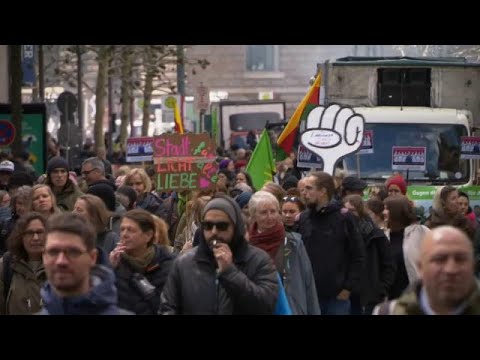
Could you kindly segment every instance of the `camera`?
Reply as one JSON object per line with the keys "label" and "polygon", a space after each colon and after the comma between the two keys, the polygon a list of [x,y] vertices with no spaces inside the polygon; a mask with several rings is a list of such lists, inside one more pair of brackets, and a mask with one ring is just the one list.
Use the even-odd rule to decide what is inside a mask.
{"label": "camera", "polygon": [[153,296],[155,293],[155,286],[151,284],[147,278],[143,275],[139,273],[135,273],[132,277],[132,281],[135,286],[139,292],[143,295],[144,298],[148,298]]}

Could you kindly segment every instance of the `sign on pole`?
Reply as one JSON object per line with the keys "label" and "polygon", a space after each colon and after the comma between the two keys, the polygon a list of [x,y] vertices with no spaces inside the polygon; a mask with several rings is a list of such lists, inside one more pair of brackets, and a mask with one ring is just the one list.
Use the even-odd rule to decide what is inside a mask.
{"label": "sign on pole", "polygon": [[209,88],[205,86],[201,83],[201,85],[197,87],[196,92],[195,100],[196,106],[196,110],[199,112],[206,112],[208,108],[209,104]]}
{"label": "sign on pole", "polygon": [[470,136],[462,136],[461,139],[461,154],[460,158],[463,159],[472,159],[476,160],[480,159],[480,137]]}
{"label": "sign on pole", "polygon": [[166,191],[191,190],[212,188],[215,184],[217,180],[216,147],[214,142],[206,133],[198,134],[176,134],[165,134],[154,137],[154,146],[153,144],[155,170],[157,174],[156,187],[156,191]]}
{"label": "sign on pole", "polygon": [[392,170],[402,170],[421,171],[425,171],[426,167],[426,147],[415,147],[393,146],[392,149]]}
{"label": "sign on pole", "polygon": [[301,135],[301,141],[302,145],[321,158],[323,162],[323,171],[333,176],[337,162],[345,156],[356,153],[360,148],[363,140],[364,126],[365,122],[364,118],[361,114],[355,113],[354,109],[350,107],[344,107],[337,104],[332,104],[326,107],[320,105],[309,112],[306,124],[306,129]]}
{"label": "sign on pole", "polygon": [[153,137],[137,137],[135,138],[128,138],[127,140],[126,161],[130,163],[131,162],[137,162],[152,161],[153,157]]}

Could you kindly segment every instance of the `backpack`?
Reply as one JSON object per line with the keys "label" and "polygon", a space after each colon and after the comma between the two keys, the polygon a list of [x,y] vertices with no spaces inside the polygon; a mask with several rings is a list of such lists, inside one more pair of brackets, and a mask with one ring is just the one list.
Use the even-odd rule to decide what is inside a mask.
{"label": "backpack", "polygon": [[13,273],[11,265],[11,256],[10,252],[6,252],[3,256],[3,280],[2,278],[4,285],[4,297],[6,301],[6,297],[7,298],[11,283],[13,277]]}

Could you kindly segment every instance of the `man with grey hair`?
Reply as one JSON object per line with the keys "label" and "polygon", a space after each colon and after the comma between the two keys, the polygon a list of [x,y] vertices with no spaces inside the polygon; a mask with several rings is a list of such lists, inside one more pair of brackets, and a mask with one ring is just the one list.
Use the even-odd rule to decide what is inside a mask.
{"label": "man with grey hair", "polygon": [[245,228],[240,209],[236,203],[230,197],[220,196],[214,198],[207,203],[202,213],[201,232],[199,245],[193,249],[182,254],[175,260],[166,284],[161,295],[160,314],[182,314],[197,315],[201,314],[224,315],[262,314],[269,315],[274,313],[278,292],[277,274],[273,263],[268,254],[264,251],[249,244],[245,239]]}
{"label": "man with grey hair", "polygon": [[81,169],[81,173],[84,178],[86,182],[89,186],[95,183],[103,180],[107,180],[105,176],[105,170],[103,162],[99,158],[95,157],[91,157],[83,161]]}
{"label": "man with grey hair", "polygon": [[420,257],[417,264],[421,280],[413,284],[397,299],[378,305],[374,310],[373,315],[480,315],[480,285],[474,277],[474,253],[472,243],[466,234],[459,229],[452,226],[440,226],[427,233],[421,245]]}

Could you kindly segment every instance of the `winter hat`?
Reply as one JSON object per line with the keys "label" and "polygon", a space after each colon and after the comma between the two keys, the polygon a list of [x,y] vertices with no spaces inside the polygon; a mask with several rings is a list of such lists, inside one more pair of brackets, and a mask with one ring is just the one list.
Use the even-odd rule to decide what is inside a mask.
{"label": "winter hat", "polygon": [[5,160],[0,163],[0,171],[9,172],[13,172],[14,170],[14,166],[13,162],[6,160]]}
{"label": "winter hat", "polygon": [[224,159],[220,161],[219,165],[219,169],[223,169],[227,168],[229,163],[230,163],[231,160],[229,159]]}
{"label": "winter hat", "polygon": [[49,175],[53,170],[58,168],[63,169],[64,169],[69,172],[69,167],[68,163],[65,158],[58,156],[56,156],[51,158],[48,162],[47,167],[47,174]]}
{"label": "winter hat", "polygon": [[345,177],[342,182],[342,186],[344,190],[353,191],[359,191],[363,190],[367,187],[367,183],[363,180],[355,177],[349,176],[350,177]]}
{"label": "winter hat", "polygon": [[252,192],[244,191],[246,192],[243,192],[239,195],[237,196],[235,200],[241,209],[243,209],[249,202],[252,196]]}
{"label": "winter hat", "polygon": [[106,206],[108,210],[113,211],[115,211],[115,194],[112,187],[104,183],[98,183],[91,185],[88,189],[87,194],[95,195],[96,196],[102,199]]}
{"label": "winter hat", "polygon": [[397,185],[404,196],[405,194],[406,196],[407,189],[407,185],[404,179],[401,175],[397,175],[392,177],[387,180],[385,186],[386,184],[387,192],[391,185]]}
{"label": "winter hat", "polygon": [[205,205],[202,215],[202,219],[204,218],[206,213],[210,210],[219,210],[223,212],[228,215],[228,216],[235,225],[237,224],[237,220],[236,213],[233,203],[230,202],[224,198],[215,198],[211,200]]}

